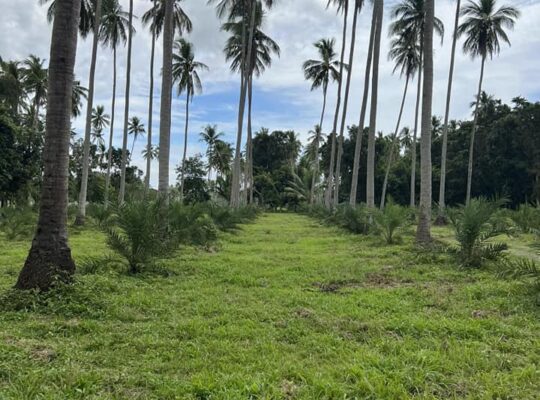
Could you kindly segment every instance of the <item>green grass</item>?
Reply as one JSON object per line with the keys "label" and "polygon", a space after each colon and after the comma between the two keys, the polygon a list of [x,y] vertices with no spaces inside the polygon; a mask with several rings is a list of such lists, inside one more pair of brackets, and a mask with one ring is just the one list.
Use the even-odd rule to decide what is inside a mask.
{"label": "green grass", "polygon": [[[408,233],[401,245],[385,246],[380,238],[355,236],[322,225],[307,217],[290,214],[265,214],[235,234],[223,234],[217,253],[186,248],[157,271],[134,277],[116,271],[78,276],[78,283],[66,302],[80,302],[62,307],[62,299],[52,299],[50,305],[35,307],[33,312],[12,311],[0,313],[0,399],[445,399],[538,399],[540,395],[540,314],[526,286],[518,282],[499,280],[489,271],[459,269],[448,256],[415,251]],[[12,286],[28,249],[29,242],[7,243],[3,239],[0,243],[0,293]],[[71,236],[74,257],[101,256],[107,252],[102,234],[89,230]]]}

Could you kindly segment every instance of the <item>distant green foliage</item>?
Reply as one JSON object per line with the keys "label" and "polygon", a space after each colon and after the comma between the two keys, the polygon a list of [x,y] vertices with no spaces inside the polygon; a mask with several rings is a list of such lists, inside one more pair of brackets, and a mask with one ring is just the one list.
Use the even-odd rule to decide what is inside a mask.
{"label": "distant green foliage", "polygon": [[470,267],[480,267],[484,261],[497,259],[507,249],[507,245],[503,243],[494,243],[489,240],[508,232],[508,228],[505,221],[501,220],[499,213],[500,207],[504,204],[504,200],[492,201],[482,198],[477,198],[471,200],[470,204],[457,209],[449,210],[449,216],[455,230],[455,234],[458,245],[457,254],[463,266]]}
{"label": "distant green foliage", "polygon": [[518,209],[514,211],[510,211],[510,217],[517,227],[524,233],[528,233],[538,231],[540,230],[540,208],[527,204],[522,204]]}
{"label": "distant green foliage", "polygon": [[375,231],[381,235],[385,240],[387,244],[394,244],[397,238],[397,234],[403,227],[407,225],[409,219],[410,211],[406,208],[393,203],[389,202],[383,210],[377,210],[374,214],[373,219],[375,227]]}
{"label": "distant green foliage", "polygon": [[11,241],[18,240],[23,240],[30,239],[35,229],[37,217],[36,213],[31,208],[2,208],[0,211],[0,231],[4,232],[6,238]]}
{"label": "distant green foliage", "polygon": [[109,225],[113,212],[112,208],[108,207],[103,204],[95,203],[91,203],[87,208],[87,214],[96,222],[97,226],[101,228],[105,228]]}

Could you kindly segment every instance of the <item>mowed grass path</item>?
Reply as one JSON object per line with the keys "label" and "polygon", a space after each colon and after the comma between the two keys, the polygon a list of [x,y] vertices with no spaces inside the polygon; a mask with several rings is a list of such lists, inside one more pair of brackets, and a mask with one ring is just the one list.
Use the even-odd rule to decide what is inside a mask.
{"label": "mowed grass path", "polygon": [[[265,214],[236,233],[223,235],[217,252],[187,249],[165,263],[170,276],[151,272],[135,278],[115,271],[79,276],[73,300],[88,304],[54,311],[0,313],[0,399],[435,399],[540,399],[540,319],[533,299],[523,284],[498,280],[491,272],[459,270],[447,256],[415,252],[409,234],[401,245],[383,246],[380,238],[356,236],[324,226],[306,217],[292,214]],[[0,292],[12,285],[26,254],[28,242],[10,243],[0,240]],[[93,230],[71,236],[75,258],[80,261],[82,256],[99,256],[106,252],[103,236]]]}

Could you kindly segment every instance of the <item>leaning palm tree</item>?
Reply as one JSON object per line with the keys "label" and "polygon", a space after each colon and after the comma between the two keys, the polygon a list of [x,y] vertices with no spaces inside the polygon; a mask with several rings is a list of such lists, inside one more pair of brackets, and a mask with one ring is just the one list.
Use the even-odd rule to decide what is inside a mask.
{"label": "leaning palm tree", "polygon": [[100,27],[100,34],[102,42],[110,46],[113,52],[113,82],[112,93],[111,116],[107,162],[107,168],[104,195],[104,202],[107,206],[109,197],[109,190],[111,175],[115,114],[117,75],[117,49],[119,45],[127,43],[127,32],[129,28],[129,17],[128,13],[124,11],[117,0],[105,0],[102,21]]}
{"label": "leaning palm tree", "polygon": [[425,22],[423,28],[423,38],[422,45],[424,52],[424,75],[422,101],[421,140],[421,183],[420,192],[419,215],[416,236],[417,242],[421,244],[428,244],[431,240],[431,218],[432,196],[432,174],[431,151],[432,121],[433,77],[433,40],[435,20],[434,12],[435,6],[434,4],[435,0],[425,0]]}
{"label": "leaning palm tree", "polygon": [[[420,65],[423,65],[423,35],[425,24],[425,0],[403,0],[392,9],[391,17],[395,20],[390,26],[390,32],[397,35],[401,32],[408,31],[412,32],[416,35],[420,48]],[[415,112],[415,120],[413,134],[413,139],[411,157],[410,201],[410,206],[414,207],[416,203],[416,172],[417,156],[416,154],[418,129],[422,90],[422,78],[423,70],[420,69],[418,75],[417,94]],[[434,30],[443,40],[444,34],[444,26],[441,20],[436,17],[434,19]]]}
{"label": "leaning palm tree", "polygon": [[212,169],[214,166],[213,162],[215,159],[216,148],[216,144],[224,134],[223,132],[218,132],[217,125],[207,125],[201,133],[200,132],[201,139],[207,146],[206,154],[208,167],[208,181],[210,181]]}
{"label": "leaning palm tree", "polygon": [[335,46],[335,39],[321,39],[313,44],[317,48],[320,58],[319,60],[310,59],[303,63],[304,78],[312,82],[311,89],[312,91],[319,88],[322,88],[323,94],[323,102],[321,115],[319,125],[318,125],[322,130],[326,106],[328,84],[332,81],[337,81],[339,78],[339,67],[340,63],[335,59],[336,55],[334,48]]}
{"label": "leaning palm tree", "polygon": [[389,53],[389,58],[395,61],[394,74],[399,68],[401,77],[405,76],[406,81],[400,109],[388,159],[382,191],[380,202],[380,208],[383,209],[385,204],[388,181],[390,171],[397,145],[399,143],[398,134],[401,122],[403,111],[408,90],[409,81],[413,78],[415,73],[420,69],[420,50],[415,35],[410,31],[401,32],[401,33],[391,41],[391,49]]}
{"label": "leaning palm tree", "polygon": [[320,146],[323,141],[324,137],[322,130],[320,125],[316,125],[313,130],[310,131],[309,143],[309,147],[311,151],[311,156],[313,164],[312,181],[310,191],[309,201],[312,206],[315,201],[315,189],[318,183],[320,166],[319,151]]}
{"label": "leaning palm tree", "polygon": [[128,134],[132,136],[133,136],[132,146],[131,149],[130,153],[130,157],[132,157],[134,153],[133,154],[135,144],[139,136],[143,136],[146,132],[144,125],[137,116],[134,116],[129,119],[128,128]]}
{"label": "leaning palm tree", "polygon": [[88,179],[90,164],[89,156],[91,135],[93,102],[94,96],[95,73],[100,32],[100,26],[102,10],[102,0],[96,0],[94,5],[92,30],[93,30],[92,52],[90,64],[88,93],[85,128],[83,148],[82,175],[78,203],[78,210],[75,222],[76,225],[84,225],[86,213],[86,206]]}
{"label": "leaning palm tree", "polygon": [[[149,93],[148,116],[148,126],[147,147],[152,148],[153,110],[154,82],[154,64],[156,40],[162,32],[165,19],[165,3],[161,0],[152,0],[152,7],[142,15],[142,23],[145,25],[150,25],[150,30],[152,34],[150,65],[150,78]],[[191,21],[180,5],[181,0],[175,0],[174,4],[173,15],[174,30],[181,36],[184,32],[192,32],[192,25]],[[151,164],[152,158],[146,158],[146,171],[144,183],[145,185],[145,191],[148,191],[150,183]]]}
{"label": "leaning palm tree", "polygon": [[[500,53],[501,41],[510,45],[510,41],[504,28],[513,29],[516,21],[520,14],[516,8],[508,6],[502,6],[497,9],[497,0],[478,0],[474,1],[470,0],[461,10],[461,14],[465,19],[458,29],[458,36],[465,36],[463,47],[464,52],[469,54],[474,59],[479,56],[481,60],[481,68],[477,94],[477,99],[480,99],[484,75],[485,65],[488,56],[491,58]],[[478,107],[479,101],[477,101],[474,112],[474,120],[472,129],[470,142],[466,197],[466,204],[469,204],[471,195],[474,155],[474,145],[478,119]]]}
{"label": "leaning palm tree", "polygon": [[132,41],[134,32],[132,28],[133,26],[133,0],[129,0],[128,32],[127,55],[126,78],[125,98],[124,99],[125,104],[124,113],[124,120],[121,163],[121,173],[118,203],[123,204],[125,197],[126,176],[127,158],[127,144],[128,140],[129,118],[130,96],[131,74],[132,48]]}
{"label": "leaning palm tree", "polygon": [[180,196],[183,196],[184,182],[184,167],[187,155],[189,117],[189,105],[196,93],[202,93],[202,86],[198,71],[208,70],[208,66],[195,60],[194,49],[193,44],[180,37],[174,44],[174,48],[172,72],[173,80],[178,86],[178,95],[186,92],[185,122],[183,155],[182,160],[180,182]]}
{"label": "leaning palm tree", "polygon": [[68,242],[67,221],[68,197],[69,157],[71,102],[80,8],[81,4],[79,0],[57,0],[55,9],[51,43],[45,141],[43,156],[44,169],[37,227],[30,251],[16,283],[17,289],[36,289],[47,290],[59,280],[68,282],[76,269]]}
{"label": "leaning palm tree", "polygon": [[30,55],[23,63],[23,79],[24,85],[27,91],[33,94],[33,101],[32,99],[33,110],[32,127],[34,131],[37,131],[40,107],[44,105],[47,93],[48,77],[47,69],[43,67],[44,61],[34,55]]}

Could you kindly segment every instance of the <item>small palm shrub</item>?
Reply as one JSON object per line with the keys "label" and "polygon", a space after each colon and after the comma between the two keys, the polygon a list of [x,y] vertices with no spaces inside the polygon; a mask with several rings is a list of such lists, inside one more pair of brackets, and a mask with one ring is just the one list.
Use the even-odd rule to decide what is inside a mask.
{"label": "small palm shrub", "polygon": [[388,244],[394,244],[396,241],[398,232],[405,226],[408,224],[410,211],[406,208],[390,202],[383,208],[385,209],[375,211],[373,218],[376,232],[382,236]]}
{"label": "small palm shrub", "polygon": [[339,205],[334,212],[327,217],[327,221],[335,224],[353,233],[360,234],[369,234],[371,215],[370,211],[364,204],[353,207],[349,205]]}
{"label": "small palm shrub", "polygon": [[509,216],[517,227],[524,233],[528,233],[538,231],[540,230],[540,208],[527,204],[522,204],[516,211],[511,211]]}
{"label": "small palm shrub", "polygon": [[508,228],[504,220],[500,218],[499,209],[504,204],[504,200],[492,201],[482,198],[477,198],[471,200],[468,206],[463,206],[458,209],[449,210],[449,214],[450,220],[455,230],[455,235],[458,245],[456,252],[463,266],[470,267],[479,267],[487,260],[495,260],[499,258],[503,252],[507,249],[507,245],[503,243],[493,243],[489,240],[504,233],[508,233]]}
{"label": "small palm shrub", "polygon": [[37,222],[37,215],[31,208],[2,208],[0,211],[0,229],[8,240],[12,241],[16,240],[29,239],[33,233]]}
{"label": "small palm shrub", "polygon": [[537,298],[537,302],[540,302],[540,265],[532,259],[512,259],[504,258],[499,265],[499,276],[505,278],[519,279],[528,282],[532,282]]}
{"label": "small palm shrub", "polygon": [[108,226],[113,215],[113,211],[111,207],[108,207],[103,204],[91,203],[87,208],[87,213],[95,222],[97,226],[101,228],[105,228]]}
{"label": "small palm shrub", "polygon": [[180,202],[174,202],[169,205],[167,217],[171,233],[175,236],[177,241],[181,244],[201,246],[206,246],[217,239],[217,229],[212,219],[207,213],[204,206],[198,205],[185,205]]}
{"label": "small palm shrub", "polygon": [[151,202],[136,201],[125,203],[117,208],[115,214],[111,219],[111,225],[107,230],[107,245],[127,261],[130,274],[141,272],[143,268],[156,260],[170,257],[178,245],[178,236],[173,233],[168,220],[168,209],[161,201]]}

